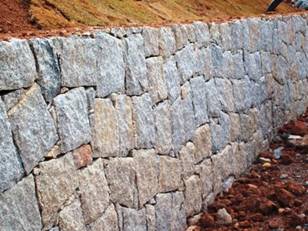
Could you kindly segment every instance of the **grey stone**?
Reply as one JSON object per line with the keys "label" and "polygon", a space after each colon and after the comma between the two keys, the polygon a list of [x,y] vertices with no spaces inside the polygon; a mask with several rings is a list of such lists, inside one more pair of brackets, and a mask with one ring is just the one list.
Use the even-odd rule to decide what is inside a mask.
{"label": "grey stone", "polygon": [[244,63],[244,58],[243,51],[239,51],[235,53],[234,53],[232,58],[233,63],[232,66],[233,78],[237,79],[241,79],[244,78],[245,74]]}
{"label": "grey stone", "polygon": [[78,186],[78,178],[77,171],[75,167],[72,155],[70,153],[58,159],[54,159],[46,162],[42,162],[39,167],[40,172],[36,179],[36,185],[37,193],[41,210],[43,224],[45,229],[51,228],[54,224],[58,216],[58,212],[67,200],[73,195],[75,190]]}
{"label": "grey stone", "polygon": [[111,204],[106,210],[102,216],[88,226],[90,231],[100,231],[102,230],[107,231],[119,231],[117,213],[113,204]]}
{"label": "grey stone", "polygon": [[147,227],[147,231],[156,231],[156,224],[155,207],[152,205],[147,205],[145,206],[146,210],[146,219]]}
{"label": "grey stone", "polygon": [[224,225],[228,225],[232,224],[232,218],[230,214],[229,214],[225,208],[221,209],[219,209],[217,213],[217,220],[219,221],[216,221],[220,224]]}
{"label": "grey stone", "polygon": [[195,170],[195,165],[194,167],[195,161],[195,156],[196,150],[195,146],[192,142],[188,142],[185,146],[183,146],[181,150],[179,152],[179,158],[181,162],[182,166],[182,174],[184,178],[184,179],[189,177],[194,174]]}
{"label": "grey stone", "polygon": [[154,113],[152,107],[152,103],[150,95],[147,93],[141,96],[136,96],[132,98],[133,108],[133,119],[135,123],[136,131],[136,147],[139,148],[150,148],[154,146],[155,144],[155,124]]}
{"label": "grey stone", "polygon": [[261,46],[261,48],[265,51],[270,52],[272,51],[273,43],[273,25],[271,21],[262,21],[260,24]]}
{"label": "grey stone", "polygon": [[249,40],[247,40],[248,42],[248,50],[252,52],[254,52],[260,49],[261,45],[261,36],[260,23],[261,23],[260,19],[256,18],[251,18],[246,20],[249,30]]}
{"label": "grey stone", "polygon": [[247,142],[250,138],[251,140],[252,136],[256,130],[257,128],[257,114],[256,109],[252,109],[250,110],[249,110],[248,114],[240,114],[240,118],[241,134],[241,140]]}
{"label": "grey stone", "polygon": [[34,39],[30,41],[30,45],[34,53],[36,59],[38,72],[38,83],[40,86],[44,97],[47,102],[52,102],[52,99],[60,92],[61,84],[61,72],[58,61],[58,58],[54,52],[53,48],[48,39]]}
{"label": "grey stone", "polygon": [[202,197],[203,199],[207,198],[210,193],[212,192],[213,188],[214,178],[213,169],[213,165],[210,159],[205,159],[199,166],[199,174],[201,183],[202,193]]}
{"label": "grey stone", "polygon": [[196,126],[199,126],[207,122],[209,122],[209,120],[207,112],[207,98],[205,88],[206,90],[206,85],[203,77],[199,76],[194,78],[190,80],[190,84],[192,93],[192,99],[194,110],[195,116]]}
{"label": "grey stone", "polygon": [[227,145],[230,140],[230,119],[228,114],[222,112],[221,111],[220,116],[217,120],[218,121],[212,120],[211,121],[210,126],[211,130],[212,144],[212,151],[215,153],[223,148]]}
{"label": "grey stone", "polygon": [[159,166],[160,172],[159,178],[160,192],[166,192],[173,191],[177,190],[183,186],[183,183],[181,179],[182,169],[181,163],[178,159],[165,156],[161,156],[160,158],[160,162]]}
{"label": "grey stone", "polygon": [[145,55],[146,57],[153,56],[158,56],[159,54],[159,39],[160,33],[159,29],[155,28],[146,28],[142,30],[142,35],[144,39]]}
{"label": "grey stone", "polygon": [[116,158],[106,162],[105,172],[110,191],[111,192],[110,197],[111,201],[130,208],[138,208],[138,192],[135,179],[136,179],[135,162],[132,158]]}
{"label": "grey stone", "polygon": [[232,142],[239,140],[239,138],[241,134],[241,127],[239,114],[233,113],[231,113],[229,114],[230,118],[230,137]]}
{"label": "grey stone", "polygon": [[0,143],[0,154],[1,152],[0,159],[0,193],[3,191],[8,189],[14,185],[17,180],[21,179],[24,173],[23,167],[16,149],[14,145],[12,136],[11,132],[11,128],[6,111],[5,107],[2,101],[0,99],[0,131],[1,129],[0,138],[1,142]]}
{"label": "grey stone", "polygon": [[146,217],[145,210],[144,208],[140,210],[137,210],[129,208],[121,207],[120,210],[120,214],[122,215],[123,223],[119,225],[121,226],[123,231],[147,231]]}
{"label": "grey stone", "polygon": [[175,53],[176,49],[176,43],[173,31],[172,30],[170,27],[164,27],[160,28],[159,47],[160,51],[160,55],[165,56],[163,57],[168,57]]}
{"label": "grey stone", "polygon": [[180,77],[177,68],[176,63],[174,57],[167,58],[163,66],[163,72],[167,87],[168,92],[168,96],[172,103],[173,102],[178,98],[178,97],[180,93]]}
{"label": "grey stone", "polygon": [[231,36],[233,40],[233,48],[237,50],[243,48],[243,37],[242,24],[240,20],[235,20],[230,23],[231,32]]}
{"label": "grey stone", "polygon": [[176,49],[179,50],[183,48],[188,42],[188,38],[187,31],[185,26],[180,24],[175,24],[177,25],[172,25],[171,27],[175,37],[176,45]]}
{"label": "grey stone", "polygon": [[188,80],[197,72],[198,68],[196,61],[197,61],[195,49],[194,45],[190,44],[184,48],[176,53],[175,57],[177,64],[178,69],[180,74],[182,83],[184,83]]}
{"label": "grey stone", "polygon": [[134,148],[135,140],[134,134],[135,134],[133,123],[133,108],[131,98],[125,95],[119,95],[115,97],[114,96],[113,102],[114,100],[114,106],[117,113],[118,122],[119,138],[119,155],[122,156],[126,156],[128,153],[128,151]]}
{"label": "grey stone", "polygon": [[209,42],[210,42],[210,38],[209,29],[207,24],[203,22],[194,22],[193,25],[195,32],[197,43],[199,47],[203,47],[208,46]]}
{"label": "grey stone", "polygon": [[155,148],[159,154],[169,154],[171,150],[172,146],[172,134],[171,119],[170,106],[168,101],[166,101],[161,103],[155,108],[155,120],[156,140],[155,144],[156,142]]}
{"label": "grey stone", "polygon": [[0,43],[0,91],[5,90],[12,90],[31,86],[37,77],[35,62],[32,52],[26,40],[20,40],[14,39],[9,42],[4,41]]}
{"label": "grey stone", "polygon": [[235,108],[236,112],[242,111],[246,109],[250,108],[252,102],[251,95],[250,82],[247,76],[246,78],[239,80],[234,80],[232,81],[233,89],[234,100]]}
{"label": "grey stone", "polygon": [[212,79],[207,82],[206,83],[206,89],[205,87],[207,105],[208,111],[208,115],[212,117],[218,117],[221,110],[221,101],[222,99],[219,94],[215,84],[215,80],[213,79]]}
{"label": "grey stone", "polygon": [[124,54],[124,50],[123,43],[119,40],[105,33],[101,33],[96,36],[97,46],[101,47],[97,56],[99,57],[97,67],[99,73],[97,76],[97,97],[104,97],[112,93],[119,92],[124,92],[125,86],[125,71]]}
{"label": "grey stone", "polygon": [[152,150],[134,150],[132,153],[135,161],[136,175],[137,185],[139,197],[139,207],[143,207],[145,203],[151,200],[159,191],[159,184],[158,180],[159,174],[159,161],[156,155],[155,150],[151,149]]}
{"label": "grey stone", "polygon": [[209,29],[210,33],[211,42],[215,44],[220,45],[222,44],[221,39],[220,26],[220,24],[215,22],[211,22],[209,25]]}
{"label": "grey stone", "polygon": [[67,206],[62,210],[60,211],[59,216],[59,226],[61,229],[61,231],[72,231],[70,230],[79,231],[85,231],[87,230],[85,224],[84,226],[84,221],[82,212],[80,207],[80,203],[79,200],[76,200],[71,203],[71,204]]}
{"label": "grey stone", "polygon": [[160,101],[164,100],[168,97],[168,93],[165,79],[163,73],[163,59],[160,57],[151,57],[153,58],[148,58],[146,61],[147,71],[148,69],[148,75],[149,85],[148,90],[151,96],[153,103],[156,103]]}
{"label": "grey stone", "polygon": [[47,109],[47,106],[41,94],[40,87],[35,84],[25,94],[22,100],[7,113],[10,121],[15,142],[19,150],[24,167],[28,174],[48,152],[58,140],[58,136],[56,130],[53,120]]}
{"label": "grey stone", "polygon": [[244,52],[245,60],[245,65],[246,71],[251,80],[257,81],[260,78],[262,74],[261,71],[262,69],[261,64],[261,60],[260,53],[258,52],[252,53],[248,53]]}
{"label": "grey stone", "polygon": [[9,92],[6,94],[2,96],[3,102],[5,105],[6,111],[8,111],[18,103],[22,98],[26,92],[26,90],[24,89],[20,89],[13,91]]}
{"label": "grey stone", "polygon": [[175,153],[175,154],[180,150],[181,146],[184,142],[185,138],[185,133],[184,120],[182,104],[180,97],[171,105],[171,117],[172,135],[172,139],[173,149]]}
{"label": "grey stone", "polygon": [[223,46],[224,50],[232,50],[233,40],[233,38],[231,36],[231,28],[232,28],[229,23],[225,22],[223,23],[221,23],[219,29],[220,29],[222,44],[222,48]]}
{"label": "grey stone", "polygon": [[149,85],[147,77],[147,72],[145,56],[144,49],[144,42],[143,37],[139,34],[135,35],[132,35],[125,39],[126,45],[126,59],[127,63],[126,82],[126,93],[129,95],[138,95],[142,94],[146,89],[147,91]]}
{"label": "grey stone", "polygon": [[42,228],[41,219],[37,201],[35,191],[35,187],[33,175],[29,175],[17,184],[12,188],[0,195],[0,230],[11,231],[21,230],[28,231],[40,231]]}
{"label": "grey stone", "polygon": [[71,90],[64,94],[58,95],[54,100],[58,122],[58,128],[59,134],[61,141],[61,149],[63,153],[67,152],[76,148],[83,144],[87,144],[91,139],[91,132],[88,115],[88,111],[87,98],[86,93],[84,88],[77,88]]}
{"label": "grey stone", "polygon": [[96,86],[97,78],[99,74],[99,70],[97,64],[99,61],[99,53],[102,52],[100,48],[96,39],[80,37],[76,36],[72,36],[65,38],[55,38],[51,40],[52,45],[55,53],[59,59],[59,62],[61,70],[62,82],[62,86],[69,87],[94,86]]}
{"label": "grey stone", "polygon": [[202,48],[197,51],[198,62],[199,68],[198,66],[199,72],[200,74],[204,75],[204,79],[207,81],[208,80],[212,77],[214,72],[212,63],[211,54],[211,48],[209,47],[205,47],[207,48]]}
{"label": "grey stone", "polygon": [[211,52],[211,60],[213,68],[213,73],[212,73],[214,77],[222,77],[224,76],[223,69],[224,68],[223,63],[223,58],[224,60],[223,53],[223,49],[216,45],[212,45],[210,46]]}
{"label": "grey stone", "polygon": [[195,146],[195,155],[194,160],[195,158],[195,163],[198,163],[207,157],[209,157],[211,154],[212,148],[211,133],[209,125],[206,124],[196,129],[193,137],[192,140]]}
{"label": "grey stone", "polygon": [[104,157],[117,156],[119,151],[119,130],[117,112],[112,103],[111,99],[95,99],[95,106],[93,130],[92,135],[93,133],[93,139],[94,157]]}
{"label": "grey stone", "polygon": [[194,175],[184,181],[185,188],[184,193],[185,202],[184,205],[187,217],[190,217],[200,212],[201,211],[202,203],[202,188],[200,178],[196,175]]}
{"label": "grey stone", "polygon": [[93,114],[94,110],[95,100],[96,94],[96,90],[92,87],[90,87],[86,89],[86,93],[87,99],[88,110],[89,114]]}
{"label": "grey stone", "polygon": [[272,54],[268,52],[262,52],[260,53],[261,59],[261,68],[263,76],[264,74],[268,74],[272,72]]}
{"label": "grey stone", "polygon": [[[234,110],[234,101],[232,83],[227,79],[222,79],[219,78],[215,79],[215,82],[218,95],[218,98],[220,102],[222,110],[228,112],[233,112]],[[211,99],[209,98],[208,100],[210,101]]]}
{"label": "grey stone", "polygon": [[197,41],[197,39],[194,26],[194,25],[190,23],[188,24],[181,25],[185,28],[187,37],[188,37],[188,41],[191,43],[196,43]]}
{"label": "grey stone", "polygon": [[107,208],[109,204],[109,191],[108,184],[105,177],[104,171],[104,167],[102,159],[98,159],[91,165],[81,171],[79,175],[79,191],[80,195],[81,207],[83,211],[85,224],[89,224],[93,222],[103,215],[104,212]]}

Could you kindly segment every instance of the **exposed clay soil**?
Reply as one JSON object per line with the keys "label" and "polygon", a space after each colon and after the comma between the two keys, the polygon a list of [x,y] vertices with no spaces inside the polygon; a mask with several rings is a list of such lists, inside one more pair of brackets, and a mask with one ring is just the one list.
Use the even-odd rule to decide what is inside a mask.
{"label": "exposed clay soil", "polygon": [[[204,213],[198,223],[196,227],[190,227],[190,231],[221,230],[304,230],[308,230],[308,139],[308,111],[306,114],[297,121],[293,121],[281,128],[277,140],[271,144],[270,150],[260,154],[258,158],[249,171],[235,182],[230,190],[217,198],[214,203],[208,208],[208,212]],[[218,225],[217,211],[224,207],[233,218],[232,224],[228,225]],[[283,146],[281,158],[275,158],[273,150]],[[290,140],[290,134],[302,136],[302,138],[297,140]]]}

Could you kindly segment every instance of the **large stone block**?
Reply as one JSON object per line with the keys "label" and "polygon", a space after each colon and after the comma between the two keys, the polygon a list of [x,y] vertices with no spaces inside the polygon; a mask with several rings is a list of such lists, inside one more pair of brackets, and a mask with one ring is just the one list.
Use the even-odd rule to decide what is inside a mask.
{"label": "large stone block", "polygon": [[249,30],[248,51],[254,52],[260,50],[261,46],[261,33],[260,26],[261,22],[260,19],[256,18],[251,18],[246,20]]}
{"label": "large stone block", "polygon": [[180,76],[178,72],[175,59],[172,57],[171,57],[167,59],[166,60],[163,66],[163,74],[165,79],[168,92],[168,98],[169,98],[171,102],[173,102],[177,99],[180,94]]}
{"label": "large stone block", "polygon": [[0,99],[0,131],[1,129],[0,138],[0,154],[1,152],[0,159],[0,193],[5,190],[9,189],[18,180],[22,177],[24,172],[21,161],[19,160],[19,156],[13,142],[11,131],[11,126],[8,120],[8,117],[6,113],[6,109],[4,104]]}
{"label": "large stone block", "polygon": [[182,178],[181,180],[182,168],[181,163],[178,159],[165,156],[161,156],[160,158],[160,162],[159,166],[160,172],[159,178],[160,192],[165,192],[174,191],[180,189],[183,185]]}
{"label": "large stone block", "polygon": [[171,27],[175,37],[176,45],[176,49],[179,50],[183,48],[183,47],[187,45],[188,41],[188,37],[187,32],[185,25],[179,24],[174,24],[176,25],[172,25]]}
{"label": "large stone block", "polygon": [[230,119],[228,114],[221,112],[219,117],[220,118],[211,120],[210,126],[211,130],[212,144],[212,151],[215,153],[223,148],[227,145],[230,140]]}
{"label": "large stone block", "polygon": [[202,207],[202,187],[201,182],[199,176],[195,175],[192,176],[184,181],[185,186],[184,195],[185,200],[184,205],[187,217],[190,217],[200,212]]}
{"label": "large stone block", "polygon": [[209,47],[205,47],[207,48],[202,48],[198,50],[197,51],[198,65],[199,73],[203,75],[204,75],[204,79],[207,81],[208,80],[212,77],[214,72],[213,67],[211,56],[211,48]]}
{"label": "large stone block", "polygon": [[198,47],[204,47],[208,46],[209,42],[210,42],[210,38],[209,29],[207,24],[203,22],[194,22],[193,25],[196,37]]}
{"label": "large stone block", "polygon": [[185,130],[183,113],[182,102],[180,98],[178,98],[171,106],[171,118],[172,136],[172,140],[174,155],[180,150],[182,144],[184,143],[185,139]]}
{"label": "large stone block", "polygon": [[231,28],[230,23],[224,22],[225,23],[221,23],[219,29],[220,29],[222,44],[222,48],[223,46],[224,50],[232,50],[233,46],[233,38],[231,36]]}
{"label": "large stone block", "polygon": [[196,129],[193,137],[192,140],[195,146],[195,158],[194,156],[195,163],[199,163],[200,162],[207,157],[209,157],[210,156],[212,152],[212,148],[211,133],[209,125],[206,124]]}
{"label": "large stone block", "polygon": [[201,180],[202,197],[203,199],[207,198],[210,193],[212,192],[213,188],[214,180],[213,169],[213,165],[211,159],[207,159],[198,165],[199,170],[200,182]]}
{"label": "large stone block", "polygon": [[159,29],[155,28],[146,28],[142,30],[142,35],[144,39],[144,43],[145,55],[146,57],[153,56],[158,56],[159,54],[159,41],[160,33]]}
{"label": "large stone block", "polygon": [[223,63],[224,61],[223,52],[222,48],[216,45],[212,45],[210,46],[211,52],[211,60],[213,68],[212,71],[214,72],[212,73],[214,77],[223,77],[224,75],[223,71],[224,67]]}
{"label": "large stone block", "polygon": [[195,170],[195,166],[194,165],[196,161],[195,160],[196,147],[195,146],[192,142],[186,142],[188,143],[184,146],[182,148],[179,152],[179,158],[181,162],[182,168],[182,175],[185,180],[187,178],[194,174]]}
{"label": "large stone block", "polygon": [[139,148],[150,148],[154,146],[155,144],[155,128],[154,113],[152,107],[152,101],[150,95],[147,93],[141,96],[137,96],[132,98],[133,108],[133,119],[135,124],[136,130],[136,147]]}
{"label": "large stone block", "polygon": [[39,167],[39,174],[36,178],[36,185],[37,193],[41,210],[42,217],[42,221],[45,229],[51,228],[57,220],[58,214],[59,211],[66,201],[73,195],[75,191],[78,186],[78,176],[77,171],[75,167],[72,155],[70,153],[58,159],[54,159],[46,162],[42,162]]}
{"label": "large stone block", "polygon": [[109,191],[108,184],[105,177],[104,170],[103,159],[98,159],[91,165],[81,171],[79,175],[79,191],[80,195],[81,207],[83,211],[84,216],[85,224],[89,224],[93,222],[103,215],[104,212],[107,208],[109,204]]}
{"label": "large stone block", "polygon": [[77,88],[71,90],[64,94],[58,95],[54,100],[58,123],[58,128],[59,134],[61,141],[61,151],[64,153],[74,149],[80,146],[80,145],[89,143],[91,139],[91,131],[89,122],[88,113],[87,97],[84,88]]}
{"label": "large stone block", "polygon": [[[228,112],[233,112],[234,110],[234,101],[232,84],[228,79],[224,79],[218,78],[216,80],[215,78],[215,83],[218,95],[216,97],[218,98],[221,105],[222,110]],[[207,100],[209,101],[212,99],[210,98]]]}
{"label": "large stone block", "polygon": [[253,81],[258,81],[261,76],[262,76],[261,57],[259,52],[252,53],[248,53],[244,52],[245,60],[245,66],[246,72],[250,79],[255,80]]}
{"label": "large stone block", "polygon": [[126,81],[126,93],[129,95],[138,95],[142,94],[146,89],[147,91],[149,85],[147,77],[146,58],[145,60],[144,42],[143,37],[139,34],[135,34],[137,35],[132,35],[125,39],[126,45],[126,60],[127,64]]}
{"label": "large stone block", "polygon": [[176,49],[176,42],[174,34],[171,28],[169,27],[164,27],[160,28],[159,47],[160,51],[160,55],[165,56],[163,57],[168,57],[175,53]]}
{"label": "large stone block", "polygon": [[43,158],[58,140],[58,137],[54,122],[50,114],[47,109],[47,106],[41,93],[39,86],[35,84],[25,94],[22,100],[8,112],[8,117],[9,117],[15,142],[19,150],[24,167],[28,174]]}
{"label": "large stone block", "polygon": [[236,112],[242,111],[247,109],[250,108],[252,101],[252,96],[250,86],[250,81],[248,77],[243,78],[245,79],[237,80],[233,80],[232,83],[233,89],[234,103]]}
{"label": "large stone block", "polygon": [[184,83],[192,77],[198,70],[197,60],[196,53],[194,45],[190,44],[184,48],[176,53],[175,57],[176,59],[177,65],[181,78],[182,83]]}
{"label": "large stone block", "polygon": [[35,189],[34,179],[32,175],[29,175],[17,184],[12,188],[0,195],[0,230],[7,231],[15,231],[19,230],[30,231],[40,231],[42,228],[41,219],[36,196]]}
{"label": "large stone block", "polygon": [[147,227],[145,210],[144,208],[139,210],[132,209],[130,208],[120,207],[118,213],[121,217],[122,215],[122,223],[120,223],[120,227],[122,227],[121,231],[147,231]]}
{"label": "large stone block", "polygon": [[96,99],[95,102],[94,118],[94,122],[92,127],[93,131],[93,137],[94,157],[104,157],[117,156],[119,151],[119,132],[118,117],[116,109],[114,108],[111,99]]}
{"label": "large stone block", "polygon": [[36,67],[34,58],[31,50],[27,42],[28,41],[14,39],[9,42],[0,42],[0,91],[7,90],[12,90],[31,86],[37,77]]}
{"label": "large stone block", "polygon": [[211,117],[218,117],[221,110],[221,96],[220,96],[216,86],[215,81],[216,80],[212,79],[207,82],[206,81],[206,86],[205,90],[206,94],[206,99],[208,111],[208,115]]}
{"label": "large stone block", "polygon": [[88,226],[90,231],[102,231],[100,230],[109,231],[119,231],[118,222],[118,217],[117,213],[113,204],[111,204],[106,210],[102,216]]}

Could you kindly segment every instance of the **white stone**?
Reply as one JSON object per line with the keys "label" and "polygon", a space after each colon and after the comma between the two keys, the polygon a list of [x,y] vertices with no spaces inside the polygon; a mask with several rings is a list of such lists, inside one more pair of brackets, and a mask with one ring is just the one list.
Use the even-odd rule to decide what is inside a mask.
{"label": "white stone", "polygon": [[182,169],[181,163],[178,159],[164,156],[160,156],[160,166],[159,164],[160,173],[159,178],[160,192],[166,192],[173,191],[177,190],[183,186],[183,183],[181,179]]}

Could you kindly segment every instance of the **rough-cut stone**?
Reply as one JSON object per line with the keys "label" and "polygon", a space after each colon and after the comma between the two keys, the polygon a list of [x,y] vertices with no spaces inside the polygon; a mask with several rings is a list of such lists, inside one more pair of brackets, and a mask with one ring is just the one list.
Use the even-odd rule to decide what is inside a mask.
{"label": "rough-cut stone", "polygon": [[193,103],[195,116],[196,126],[199,126],[209,121],[208,115],[207,112],[207,100],[206,93],[205,88],[206,90],[206,85],[203,76],[199,76],[190,80],[191,89],[192,93],[192,101]]}
{"label": "rough-cut stone", "polygon": [[37,193],[41,209],[42,219],[44,227],[48,229],[52,227],[57,218],[58,212],[63,205],[70,197],[78,186],[78,176],[75,167],[72,155],[67,153],[65,156],[58,159],[54,159],[46,162],[42,162],[39,166],[39,174],[36,178]]}
{"label": "rough-cut stone", "polygon": [[[216,89],[217,87],[218,98],[220,102],[221,106],[224,112],[225,111],[230,112],[234,111],[234,103],[233,90],[232,85],[230,81],[226,79],[215,79]],[[209,97],[208,101],[212,100]]]}
{"label": "rough-cut stone", "polygon": [[85,167],[90,164],[92,163],[92,150],[90,145],[84,145],[80,147],[72,152],[73,157],[76,168],[80,168]]}
{"label": "rough-cut stone", "polygon": [[232,50],[233,42],[233,38],[231,36],[231,27],[229,23],[225,22],[226,23],[221,23],[219,28],[220,30],[222,42],[222,47],[226,50]]}
{"label": "rough-cut stone", "polygon": [[40,231],[42,228],[41,219],[36,196],[35,191],[35,187],[33,175],[29,175],[17,184],[12,188],[0,195],[0,230],[11,231],[23,230],[26,231]]}
{"label": "rough-cut stone", "polygon": [[9,189],[13,184],[23,176],[24,171],[21,163],[19,159],[19,156],[13,142],[11,131],[11,127],[8,120],[4,103],[0,99],[0,131],[1,129],[0,138],[0,154],[1,152],[0,159],[0,193],[5,190]]}
{"label": "rough-cut stone", "polygon": [[212,45],[210,46],[211,50],[211,60],[213,67],[213,73],[212,73],[214,77],[223,77],[224,75],[223,71],[224,67],[223,62],[224,57],[223,56],[223,49],[216,45]]}
{"label": "rough-cut stone", "polygon": [[184,142],[185,138],[185,132],[184,121],[182,103],[180,97],[171,105],[171,116],[172,136],[172,141],[174,154],[176,155],[176,153],[180,150],[181,146]]}
{"label": "rough-cut stone", "polygon": [[207,157],[211,156],[212,148],[211,133],[209,125],[206,124],[201,127],[197,128],[195,131],[192,141],[194,143],[195,147],[195,158],[194,156],[195,163],[198,163]]}
{"label": "rough-cut stone", "polygon": [[261,57],[259,52],[252,53],[248,53],[244,52],[244,56],[245,63],[244,61],[246,71],[251,80],[257,81],[261,76],[263,74],[261,73],[262,69],[261,64]]}
{"label": "rough-cut stone", "polygon": [[165,56],[163,57],[168,57],[175,53],[176,49],[176,43],[173,31],[172,30],[170,27],[161,27],[160,30],[159,45],[160,55]]}
{"label": "rough-cut stone", "polygon": [[15,39],[8,42],[0,42],[0,91],[5,90],[12,90],[31,86],[34,81],[37,77],[35,62],[32,52],[27,42],[28,41],[19,40]]}
{"label": "rough-cut stone", "polygon": [[190,177],[195,171],[194,162],[195,164],[195,155],[196,149],[193,143],[192,142],[188,142],[179,152],[179,158],[181,162],[182,166],[182,170],[183,172],[182,174],[184,178]]}
{"label": "rough-cut stone", "polygon": [[146,89],[147,91],[149,85],[147,77],[147,72],[145,56],[144,49],[144,44],[143,37],[139,34],[135,34],[137,35],[132,35],[125,39],[126,45],[126,59],[127,63],[126,84],[126,93],[129,95],[138,95],[142,94]]}
{"label": "rough-cut stone", "polygon": [[155,121],[156,139],[156,143],[155,148],[159,154],[169,154],[171,150],[172,146],[172,134],[171,121],[170,106],[168,101],[159,104],[155,109]]}
{"label": "rough-cut stone", "polygon": [[247,142],[250,138],[251,140],[252,136],[256,130],[257,126],[257,115],[256,110],[252,109],[250,110],[249,110],[248,114],[240,114],[240,119],[241,133],[240,138],[241,136],[241,140]]}
{"label": "rough-cut stone", "polygon": [[57,115],[59,135],[61,140],[61,151],[64,153],[74,149],[78,147],[83,144],[89,143],[91,139],[91,132],[88,115],[88,111],[87,98],[86,93],[84,88],[77,88],[71,90],[64,94],[58,95],[54,100]]}
{"label": "rough-cut stone", "polygon": [[140,210],[137,210],[129,208],[122,207],[121,206],[120,211],[117,212],[120,213],[122,217],[122,224],[120,224],[120,227],[122,227],[122,230],[125,231],[147,231],[146,217],[145,210],[144,208]]}
{"label": "rough-cut stone", "polygon": [[221,39],[220,28],[220,24],[215,22],[213,22],[209,24],[209,28],[211,41],[213,44],[221,45]]}
{"label": "rough-cut stone", "polygon": [[69,87],[91,86],[95,86],[97,81],[98,72],[98,68],[97,63],[99,63],[99,52],[102,52],[99,47],[96,39],[79,37],[77,36],[73,36],[65,38],[58,38],[52,39],[52,44],[54,48],[54,51],[59,59],[60,69],[61,67],[62,86]]}
{"label": "rough-cut stone", "polygon": [[175,37],[176,45],[176,49],[179,50],[183,48],[188,42],[188,38],[187,31],[185,26],[181,24],[175,24],[177,25],[172,25],[171,27]]}
{"label": "rough-cut stone", "polygon": [[111,99],[96,99],[95,102],[94,123],[92,127],[93,131],[93,141],[94,157],[104,157],[117,156],[119,149],[119,136],[117,112],[112,103]]}
{"label": "rough-cut stone", "polygon": [[62,210],[60,211],[59,216],[59,226],[61,229],[61,231],[73,231],[71,230],[78,231],[85,231],[87,230],[85,224],[84,226],[84,221],[81,209],[79,200],[76,200],[71,203],[71,204],[67,206]]}
{"label": "rough-cut stone", "polygon": [[230,119],[228,114],[222,112],[221,111],[220,116],[217,120],[218,121],[212,120],[211,121],[210,126],[211,130],[212,144],[212,151],[215,153],[223,148],[227,145],[230,140]]}
{"label": "rough-cut stone", "polygon": [[196,62],[197,60],[194,46],[191,43],[181,50],[177,52],[175,56],[178,68],[181,78],[182,83],[183,83],[190,79],[197,71],[197,69],[198,67]]}
{"label": "rough-cut stone", "polygon": [[147,227],[147,231],[156,231],[156,224],[155,207],[152,205],[147,205],[145,206],[146,210],[146,219]]}
{"label": "rough-cut stone", "polygon": [[37,62],[38,76],[38,83],[40,86],[44,97],[47,102],[52,102],[52,99],[60,92],[61,84],[61,76],[60,69],[57,57],[49,40],[47,39],[34,39],[30,41],[30,45],[32,48]]}
{"label": "rough-cut stone", "polygon": [[233,80],[232,83],[233,83],[233,87],[234,103],[236,112],[242,111],[246,109],[250,108],[251,102],[252,102],[251,95],[250,82],[247,76],[246,78],[239,80]]}
{"label": "rough-cut stone", "polygon": [[136,178],[135,163],[132,158],[116,158],[106,162],[105,172],[107,180],[111,194],[110,193],[110,198],[114,203],[118,203],[121,205],[132,208],[138,208],[138,193],[136,184],[135,180]]}
{"label": "rough-cut stone", "polygon": [[229,114],[230,118],[230,137],[232,142],[237,141],[239,138],[241,134],[240,119],[239,115],[235,113],[231,113]]}
{"label": "rough-cut stone", "polygon": [[240,20],[235,20],[230,23],[231,31],[231,36],[233,39],[233,48],[237,50],[243,48],[243,38],[242,25]]}
{"label": "rough-cut stone", "polygon": [[185,200],[184,207],[185,205],[186,217],[190,217],[200,212],[201,211],[202,203],[202,187],[200,179],[197,175],[194,175],[184,181],[185,187],[184,194]]}
{"label": "rough-cut stone", "polygon": [[4,102],[7,111],[8,111],[18,103],[23,97],[26,92],[26,90],[24,89],[20,89],[13,91],[9,92],[6,94],[2,96],[3,104]]}
{"label": "rough-cut stone", "polygon": [[177,99],[180,94],[180,77],[177,68],[176,63],[174,57],[169,57],[165,62],[163,66],[163,70],[164,78],[165,78],[168,92],[168,96],[171,102],[173,102]]}
{"label": "rough-cut stone", "polygon": [[159,166],[160,172],[159,178],[160,192],[165,192],[177,190],[183,186],[183,183],[181,179],[182,169],[181,162],[177,159],[169,157],[163,156],[160,157],[160,162]]}
{"label": "rough-cut stone", "polygon": [[212,192],[214,180],[213,175],[213,167],[212,163],[210,159],[205,159],[199,166],[198,164],[199,169],[199,173],[202,189],[202,198],[204,199]]}
{"label": "rough-cut stone", "polygon": [[104,170],[103,160],[101,159],[95,161],[92,165],[82,170],[79,175],[79,186],[81,206],[83,211],[85,223],[89,224],[93,222],[100,217],[107,208],[109,204],[109,191],[108,184],[105,177]]}
{"label": "rough-cut stone", "polygon": [[159,161],[154,149],[151,150],[134,150],[132,153],[135,161],[136,175],[137,184],[139,197],[139,207],[143,207],[143,205],[155,196],[159,191],[158,176],[159,178]]}
{"label": "rough-cut stone", "polygon": [[125,95],[118,95],[113,98],[114,104],[115,109],[117,113],[118,122],[119,142],[119,155],[122,156],[126,156],[131,149],[133,149],[135,140],[134,134],[135,134],[133,123],[133,108],[131,98]]}
{"label": "rough-cut stone", "polygon": [[260,19],[255,18],[251,18],[246,20],[249,30],[249,39],[247,40],[248,42],[248,50],[252,52],[254,52],[260,49],[261,41],[260,21]]}
{"label": "rough-cut stone", "polygon": [[207,82],[206,81],[206,86],[205,90],[206,94],[206,99],[208,107],[207,106],[208,110],[209,116],[214,117],[218,117],[221,110],[221,102],[220,102],[222,98],[220,96],[217,90],[214,79],[212,79]]}
{"label": "rough-cut stone", "polygon": [[98,67],[99,73],[97,77],[97,97],[104,97],[112,93],[117,92],[124,92],[125,84],[125,73],[124,52],[123,45],[121,40],[115,38],[105,33],[100,33],[96,35],[97,40],[97,44],[100,48],[99,53],[97,54],[99,58],[98,63]]}
{"label": "rough-cut stone", "polygon": [[167,88],[165,80],[163,73],[163,59],[160,57],[151,57],[153,58],[148,58],[146,61],[147,70],[148,70],[149,89],[148,89],[152,99],[153,103],[157,103],[158,102],[166,99],[168,95]]}
{"label": "rough-cut stone", "polygon": [[209,29],[207,24],[203,22],[194,22],[193,24],[195,31],[196,38],[198,46],[200,47],[204,47],[208,45],[210,40],[210,38]]}
{"label": "rough-cut stone", "polygon": [[243,55],[243,51],[239,51],[232,55],[232,61],[233,63],[231,69],[232,67],[232,77],[236,79],[240,79],[244,78],[245,74],[244,64]]}
{"label": "rough-cut stone", "polygon": [[152,148],[155,143],[155,128],[154,113],[152,107],[152,103],[150,95],[147,93],[141,96],[137,96],[132,98],[133,108],[133,119],[135,123],[136,131],[136,145],[134,145],[138,148]]}
{"label": "rough-cut stone", "polygon": [[57,141],[58,137],[53,120],[47,109],[47,106],[41,94],[40,87],[35,84],[25,94],[22,100],[7,113],[10,121],[15,142],[19,150],[26,172],[29,173],[38,162],[44,157]]}
{"label": "rough-cut stone", "polygon": [[146,57],[153,56],[158,56],[159,54],[159,39],[160,33],[159,29],[155,28],[146,28],[142,30],[142,35],[144,39],[145,55]]}
{"label": "rough-cut stone", "polygon": [[111,204],[106,210],[103,215],[94,222],[89,225],[89,230],[92,231],[103,231],[101,230],[108,231],[119,231],[117,213],[113,204]]}

